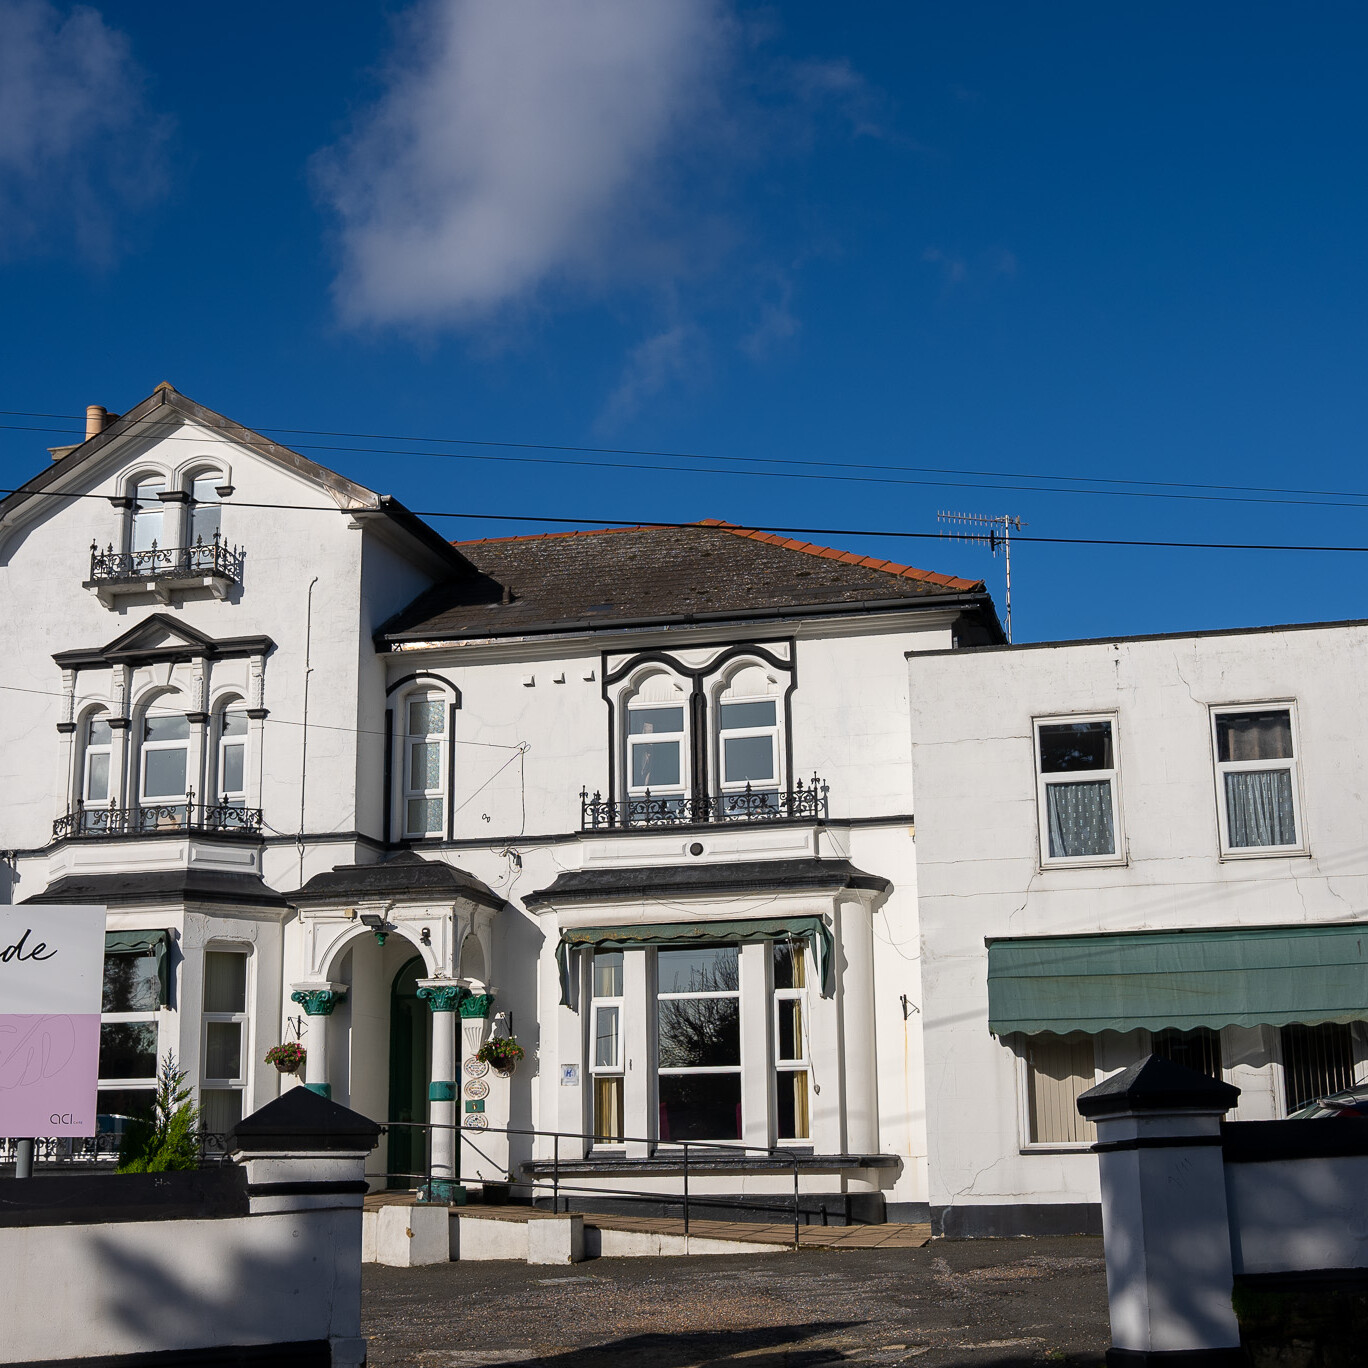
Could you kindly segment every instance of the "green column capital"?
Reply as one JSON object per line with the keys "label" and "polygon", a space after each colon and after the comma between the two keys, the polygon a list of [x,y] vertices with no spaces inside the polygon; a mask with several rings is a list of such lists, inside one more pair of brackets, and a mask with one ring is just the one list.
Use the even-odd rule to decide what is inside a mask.
{"label": "green column capital", "polygon": [[345,989],[335,989],[330,987],[315,989],[297,989],[291,993],[291,1001],[302,1006],[307,1016],[331,1016],[336,1005],[345,997]]}
{"label": "green column capital", "polygon": [[416,991],[417,997],[426,1003],[434,1013],[456,1011],[459,1004],[464,1015],[464,1004],[460,1001],[468,991],[456,983],[420,985]]}
{"label": "green column capital", "polygon": [[459,1010],[461,1018],[470,1018],[479,1019],[488,1018],[492,1009],[494,998],[494,993],[475,994],[467,992],[460,1004]]}

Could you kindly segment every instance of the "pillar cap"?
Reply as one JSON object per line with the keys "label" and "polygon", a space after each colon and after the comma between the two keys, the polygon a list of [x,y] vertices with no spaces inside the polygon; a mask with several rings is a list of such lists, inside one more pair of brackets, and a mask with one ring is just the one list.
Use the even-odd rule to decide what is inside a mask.
{"label": "pillar cap", "polygon": [[229,1152],[295,1152],[370,1151],[377,1143],[381,1127],[366,1117],[303,1087],[294,1087],[240,1121],[229,1136]]}
{"label": "pillar cap", "polygon": [[1165,1111],[1225,1112],[1235,1105],[1240,1093],[1238,1088],[1156,1055],[1152,1054],[1078,1096],[1077,1109],[1084,1118],[1127,1112]]}

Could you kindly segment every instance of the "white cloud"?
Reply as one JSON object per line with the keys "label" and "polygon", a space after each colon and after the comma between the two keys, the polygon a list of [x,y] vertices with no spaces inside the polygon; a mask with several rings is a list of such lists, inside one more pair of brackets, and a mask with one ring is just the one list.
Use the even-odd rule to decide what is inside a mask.
{"label": "white cloud", "polygon": [[550,284],[592,288],[633,274],[642,279],[677,265],[682,246],[665,226],[666,170],[674,157],[697,152],[698,127],[708,122],[728,60],[733,28],[723,0],[423,0],[409,16],[407,37],[389,74],[387,91],[347,141],[321,158],[317,168],[322,192],[339,217],[342,265],[335,288],[339,312],[349,323],[467,325],[528,299]]}
{"label": "white cloud", "polygon": [[142,75],[132,58],[127,37],[107,25],[95,9],[78,5],[65,13],[45,0],[0,0],[0,253],[7,255],[72,242],[87,255],[104,256],[112,249],[117,212],[153,199],[162,188],[161,159],[167,125],[148,113],[142,94]]}
{"label": "white cloud", "polygon": [[690,323],[676,323],[639,343],[628,355],[619,384],[610,397],[599,420],[599,428],[610,430],[635,416],[646,401],[657,396],[674,383],[694,377],[704,365],[705,343],[701,329]]}

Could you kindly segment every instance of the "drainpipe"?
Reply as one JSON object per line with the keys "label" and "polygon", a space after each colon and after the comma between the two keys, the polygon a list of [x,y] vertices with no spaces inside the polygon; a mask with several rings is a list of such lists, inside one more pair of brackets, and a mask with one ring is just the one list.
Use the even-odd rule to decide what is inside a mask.
{"label": "drainpipe", "polygon": [[305,814],[307,763],[308,712],[310,676],[312,672],[311,651],[312,591],[318,580],[318,576],[314,576],[309,585],[306,596],[306,646],[303,690],[302,721],[299,833],[297,839],[299,866],[299,886],[303,886]]}

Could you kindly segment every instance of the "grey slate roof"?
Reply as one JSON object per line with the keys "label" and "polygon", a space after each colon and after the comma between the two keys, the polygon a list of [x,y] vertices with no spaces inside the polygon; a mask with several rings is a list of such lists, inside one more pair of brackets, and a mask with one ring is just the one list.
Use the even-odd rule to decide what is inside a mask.
{"label": "grey slate roof", "polygon": [[339,866],[330,871],[313,876],[296,892],[285,896],[292,905],[303,903],[332,903],[378,899],[415,900],[464,898],[496,910],[503,908],[505,900],[480,880],[462,869],[438,860],[429,860],[412,851],[406,851],[378,864]]}
{"label": "grey slate roof", "polygon": [[380,628],[378,640],[391,642],[497,636],[643,622],[772,615],[785,610],[837,611],[843,608],[898,606],[953,600],[981,604],[992,619],[989,640],[1001,638],[982,583],[920,570],[875,558],[711,521],[697,524],[548,534],[457,543],[454,548],[469,563],[470,573],[430,590]]}

